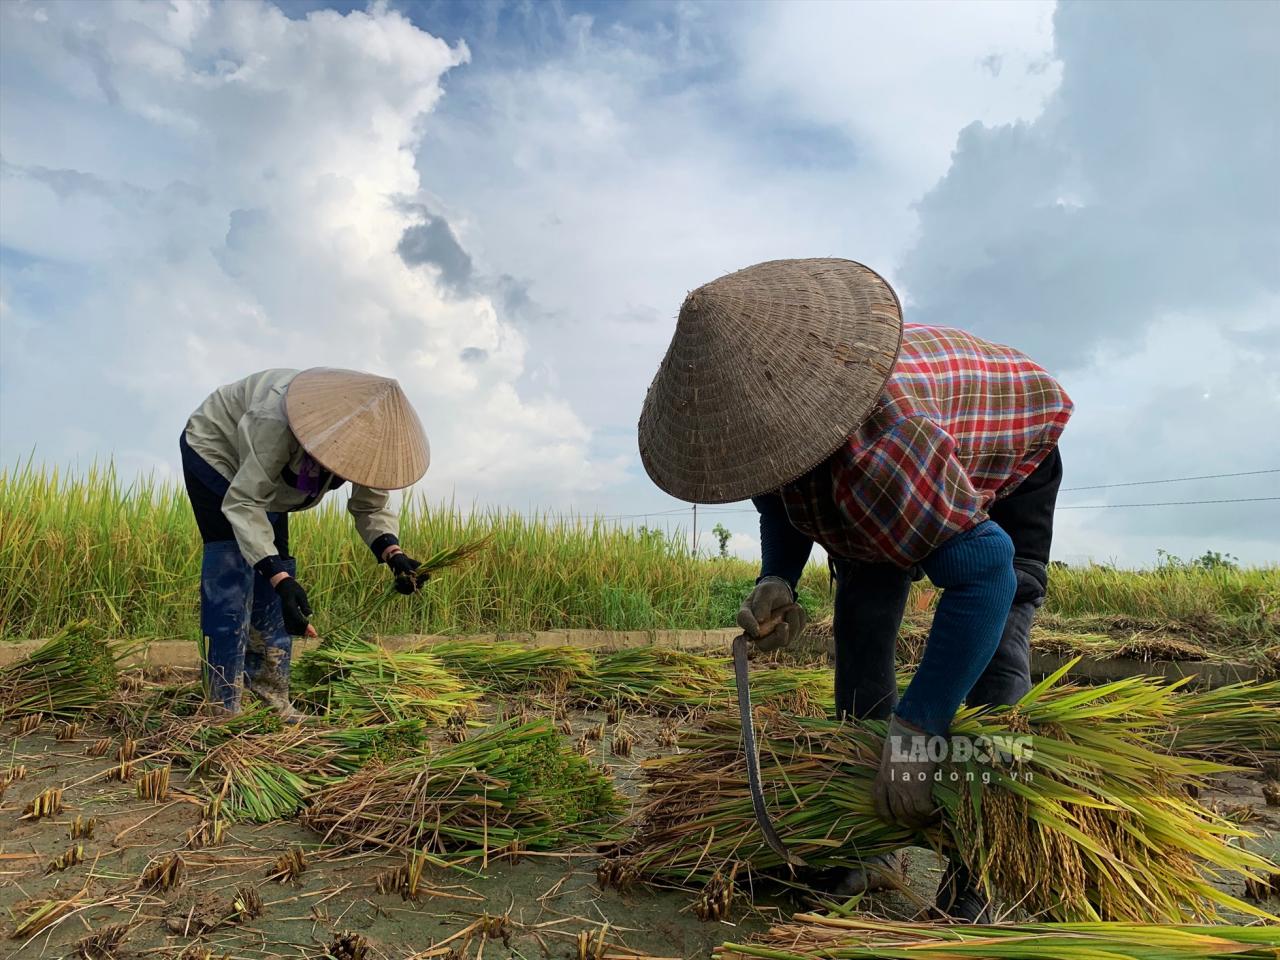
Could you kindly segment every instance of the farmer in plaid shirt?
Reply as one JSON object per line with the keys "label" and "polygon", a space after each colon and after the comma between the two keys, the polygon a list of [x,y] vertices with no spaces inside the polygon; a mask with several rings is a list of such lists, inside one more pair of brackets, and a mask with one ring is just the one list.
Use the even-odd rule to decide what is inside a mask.
{"label": "farmer in plaid shirt", "polygon": [[[1030,689],[1029,627],[1045,593],[1054,507],[1062,470],[1056,443],[1073,409],[1069,397],[1047,372],[1020,352],[954,329],[902,324],[899,300],[882,278],[861,265],[839,259],[767,262],[725,277],[690,293],[681,312],[677,332],[647,398],[641,422],[641,452],[653,480],[681,499],[718,503],[750,497],[760,513],[762,574],[738,613],[739,624],[763,651],[791,643],[805,629],[804,609],[794,605],[797,585],[815,542],[826,550],[835,582],[836,707],[842,716],[889,720],[885,751],[872,796],[880,817],[909,826],[922,826],[935,816],[933,763],[908,755],[913,737],[946,736],[959,705],[1013,704]],[[941,592],[923,658],[900,700],[895,677],[895,645],[912,581],[926,575]],[[977,920],[987,913],[987,897],[957,860],[947,869],[939,893],[939,908],[954,919]],[[891,884],[900,866],[895,858],[868,860],[850,875],[820,878],[844,897]]]}

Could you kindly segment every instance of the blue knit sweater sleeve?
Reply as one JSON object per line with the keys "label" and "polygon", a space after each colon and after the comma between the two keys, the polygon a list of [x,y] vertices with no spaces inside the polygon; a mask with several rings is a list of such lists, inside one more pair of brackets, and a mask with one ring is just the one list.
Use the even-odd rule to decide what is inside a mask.
{"label": "blue knit sweater sleeve", "polygon": [[780,496],[774,493],[751,498],[759,513],[762,561],[760,579],[771,576],[781,578],[790,585],[794,596],[801,576],[811,553],[813,541],[798,530],[791,524]]}
{"label": "blue knit sweater sleeve", "polygon": [[1014,550],[1011,539],[995,522],[987,520],[945,542],[919,564],[934,585],[942,590],[921,662],[898,706],[897,716],[933,735],[946,735],[958,708],[989,663],[998,646],[1017,585],[1012,563]]}

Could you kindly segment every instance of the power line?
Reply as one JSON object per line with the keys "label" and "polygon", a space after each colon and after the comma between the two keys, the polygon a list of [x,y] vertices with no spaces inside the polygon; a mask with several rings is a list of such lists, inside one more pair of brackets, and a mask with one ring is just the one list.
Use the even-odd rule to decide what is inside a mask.
{"label": "power line", "polygon": [[1077,491],[1123,487],[1226,478],[1262,475],[1267,474],[1280,473],[1280,468],[1260,470],[1162,479],[1101,484],[1065,488],[1061,488],[1061,492]]}
{"label": "power line", "polygon": [[1057,506],[1054,510],[1103,509],[1138,507],[1155,507],[1212,504],[1224,504],[1280,501],[1280,496],[1272,497],[1243,498],[1177,501],[1133,503],[1099,504],[1084,504]]}

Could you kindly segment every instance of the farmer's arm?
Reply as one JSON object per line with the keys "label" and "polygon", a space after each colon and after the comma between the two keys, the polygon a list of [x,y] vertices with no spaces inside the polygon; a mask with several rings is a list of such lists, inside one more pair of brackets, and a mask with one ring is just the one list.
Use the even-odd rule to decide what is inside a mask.
{"label": "farmer's arm", "polygon": [[775,493],[753,497],[752,501],[760,515],[761,552],[762,556],[760,577],[757,582],[768,577],[775,577],[784,581],[789,585],[794,596],[800,578],[811,553],[813,541],[794,527],[789,520],[781,496]]}
{"label": "farmer's arm", "polygon": [[857,456],[835,460],[833,493],[841,509],[886,559],[905,569],[917,563],[942,592],[921,663],[896,710],[901,719],[931,734],[946,734],[960,704],[995,652],[1014,592],[1013,547],[1006,533],[986,517],[982,501],[956,456],[955,439],[924,418],[902,421]]}
{"label": "farmer's arm", "polygon": [[357,530],[363,541],[368,545],[379,562],[385,562],[398,549],[398,514],[389,507],[390,494],[386,491],[354,484],[346,507],[352,516]]}
{"label": "farmer's arm", "polygon": [[806,614],[795,602],[798,583],[811,550],[812,542],[791,525],[780,497],[776,493],[752,498],[760,514],[762,557],[761,575],[752,591],[741,603],[736,622],[763,652],[785,645],[798,638],[806,625]]}
{"label": "farmer's arm", "polygon": [[295,441],[284,420],[260,416],[251,411],[243,416],[237,426],[237,442],[240,464],[223,500],[222,511],[229,521],[242,554],[247,562],[269,580],[286,573],[283,559],[277,554],[272,527],[267,517],[282,471],[288,463]]}

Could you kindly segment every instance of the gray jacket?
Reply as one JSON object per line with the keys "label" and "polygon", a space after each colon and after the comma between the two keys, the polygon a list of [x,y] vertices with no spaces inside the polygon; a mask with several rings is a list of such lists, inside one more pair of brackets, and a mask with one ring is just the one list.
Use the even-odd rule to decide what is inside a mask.
{"label": "gray jacket", "polygon": [[[286,469],[296,477],[302,466],[305,452],[289,428],[283,402],[287,386],[299,371],[291,369],[270,369],[216,389],[188,419],[185,434],[190,447],[231,483],[221,507],[232,527],[243,556],[252,566],[276,553],[273,532],[266,513],[310,509],[334,486],[331,479],[314,498],[290,483],[284,476]],[[347,505],[362,540],[369,545],[383,535],[398,537],[398,516],[388,506],[389,492],[353,484]]]}

